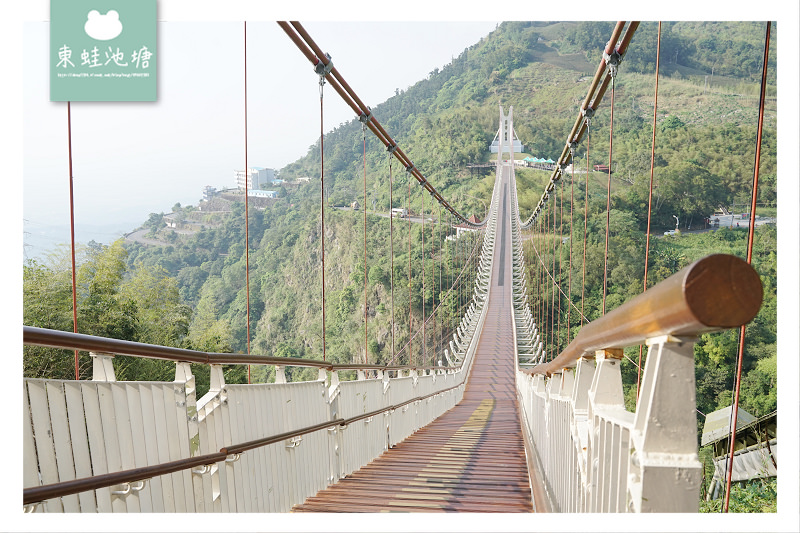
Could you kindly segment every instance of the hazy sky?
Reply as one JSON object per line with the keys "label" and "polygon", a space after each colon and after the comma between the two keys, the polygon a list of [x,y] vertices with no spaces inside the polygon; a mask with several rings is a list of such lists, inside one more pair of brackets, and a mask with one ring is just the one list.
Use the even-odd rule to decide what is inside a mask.
{"label": "hazy sky", "polygon": [[[131,230],[151,212],[169,211],[174,202],[196,205],[204,185],[233,186],[233,169],[244,167],[244,26],[242,21],[164,21],[158,25],[158,101],[153,103],[73,103],[71,107],[76,238],[81,241],[99,237],[80,234],[88,226],[102,226],[111,233],[120,225]],[[393,22],[309,22],[303,24],[318,44],[333,57],[334,65],[367,105],[374,106],[428,75],[495,28],[496,22],[399,23]],[[248,164],[278,169],[304,155],[319,136],[319,81],[311,65],[274,21],[247,21]],[[66,102],[49,102],[49,76],[47,52],[49,29],[47,22],[27,22],[24,27],[24,65],[23,190],[25,229],[34,233],[43,227],[68,225],[68,158]],[[325,132],[355,116],[328,84],[325,93]]]}
{"label": "hazy sky", "polygon": [[[92,238],[105,242],[143,222],[150,212],[169,211],[174,202],[196,205],[204,185],[220,187],[233,185],[233,170],[244,166],[244,68],[243,20],[247,20],[248,99],[248,165],[280,168],[304,155],[319,136],[318,79],[309,63],[274,21],[300,19],[321,48],[332,55],[335,66],[368,106],[376,105],[439,68],[493,30],[497,22],[474,22],[497,17],[502,13],[483,2],[460,2],[457,8],[415,0],[398,5],[363,2],[308,2],[277,9],[264,3],[234,1],[218,2],[163,0],[158,1],[158,101],[154,103],[72,103],[72,129],[76,238],[84,242]],[[22,151],[22,188],[24,229],[32,236],[47,234],[46,240],[30,239],[38,248],[66,240],[69,219],[66,103],[49,101],[48,40],[49,2],[39,0],[24,8],[22,31],[21,94],[17,101],[22,103]],[[325,131],[353,118],[353,112],[328,85],[325,100]],[[541,19],[544,13],[532,6],[518,6],[507,19]],[[547,18],[575,19],[575,11],[556,12],[548,5]],[[692,15],[702,20],[703,13],[694,8]],[[581,1],[569,5],[580,9]],[[54,236],[53,226],[62,229]]]}

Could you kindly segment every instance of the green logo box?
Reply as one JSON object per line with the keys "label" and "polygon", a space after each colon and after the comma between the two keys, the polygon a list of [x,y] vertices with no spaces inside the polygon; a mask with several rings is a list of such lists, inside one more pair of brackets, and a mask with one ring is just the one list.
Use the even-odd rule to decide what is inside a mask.
{"label": "green logo box", "polygon": [[156,0],[50,0],[50,101],[155,101],[157,97],[157,11]]}

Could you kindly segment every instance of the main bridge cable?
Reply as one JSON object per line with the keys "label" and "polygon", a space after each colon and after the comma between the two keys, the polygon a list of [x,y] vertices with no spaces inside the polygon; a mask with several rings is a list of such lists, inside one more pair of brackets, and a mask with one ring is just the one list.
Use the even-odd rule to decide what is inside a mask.
{"label": "main bridge cable", "polygon": [[[557,161],[549,182],[537,206],[528,219],[524,222],[520,219],[521,227],[527,228],[541,212],[551,193],[555,188],[555,182],[561,179],[562,167],[568,164],[572,158],[570,151],[570,143],[579,143],[587,128],[585,121],[586,114],[593,114],[599,106],[611,81],[611,76],[609,70],[608,58],[618,58],[618,62],[623,59],[634,34],[639,25],[638,21],[631,21],[620,41],[620,37],[625,26],[625,21],[619,21],[616,26],[604,50],[604,56],[601,60],[594,78],[564,147]],[[620,45],[615,46],[618,40]]]}
{"label": "main bridge cable", "polygon": [[[371,109],[364,104],[334,67],[329,56],[323,52],[306,31],[299,22],[294,21],[290,24],[284,21],[278,21],[278,24],[312,64],[317,68],[321,64],[320,70],[324,69],[326,79],[358,117],[365,115],[371,116]],[[395,147],[393,154],[406,168],[411,168],[410,172],[427,191],[443,206],[455,216],[469,226],[478,227],[485,225],[485,220],[480,223],[474,223],[459,213],[429,182],[386,131],[374,116],[368,121],[367,126],[386,147]]]}

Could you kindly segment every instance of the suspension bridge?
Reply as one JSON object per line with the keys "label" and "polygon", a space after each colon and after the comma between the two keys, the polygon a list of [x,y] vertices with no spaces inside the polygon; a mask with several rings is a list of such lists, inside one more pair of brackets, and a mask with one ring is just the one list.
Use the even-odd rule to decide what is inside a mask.
{"label": "suspension bridge", "polygon": [[[556,233],[557,197],[560,191],[562,218],[566,170],[609,86],[613,97],[614,77],[639,23],[618,22],[551,177],[534,212],[523,221],[518,203],[514,163],[513,111],[500,113],[495,181],[486,219],[478,222],[459,213],[414,164],[372,114],[300,24],[280,22],[281,27],[313,65],[322,86],[330,84],[406,172],[445,212],[449,237],[457,224],[470,228],[438,254],[459,254],[460,273],[446,290],[458,295],[459,323],[447,324],[440,306],[423,313],[422,325],[388,365],[326,361],[323,276],[323,352],[321,360],[259,356],[248,354],[207,353],[24,326],[24,344],[76,350],[86,351],[92,356],[93,380],[24,379],[23,506],[27,512],[523,512],[697,512],[702,474],[696,429],[693,345],[699,333],[742,327],[758,313],[762,297],[761,279],[747,260],[719,254],[701,259],[619,307],[589,323],[559,282],[555,262],[545,261],[547,250],[565,239]],[[173,382],[117,382],[114,370],[114,354],[175,361]],[[635,412],[625,409],[620,368],[624,347],[648,346]],[[274,365],[275,383],[226,384],[222,365]],[[560,344],[560,313],[540,296],[550,290],[583,325],[577,335]],[[210,366],[211,390],[198,399],[191,363]],[[316,368],[317,380],[291,383],[286,377],[286,367]],[[321,194],[322,273],[324,277],[324,198]],[[411,357],[411,342],[422,343],[417,357]],[[405,349],[407,365],[395,364]],[[355,370],[354,381],[341,377]]]}

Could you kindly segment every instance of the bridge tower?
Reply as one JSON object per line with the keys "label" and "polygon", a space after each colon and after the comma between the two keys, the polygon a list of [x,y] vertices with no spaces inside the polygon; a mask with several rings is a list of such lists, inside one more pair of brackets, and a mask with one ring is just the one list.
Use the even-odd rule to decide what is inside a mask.
{"label": "bridge tower", "polygon": [[500,113],[499,128],[490,146],[491,153],[499,153],[501,149],[503,153],[519,153],[524,151],[524,147],[518,137],[513,127],[513,106],[509,107],[508,115],[504,114],[502,105],[499,105]]}

